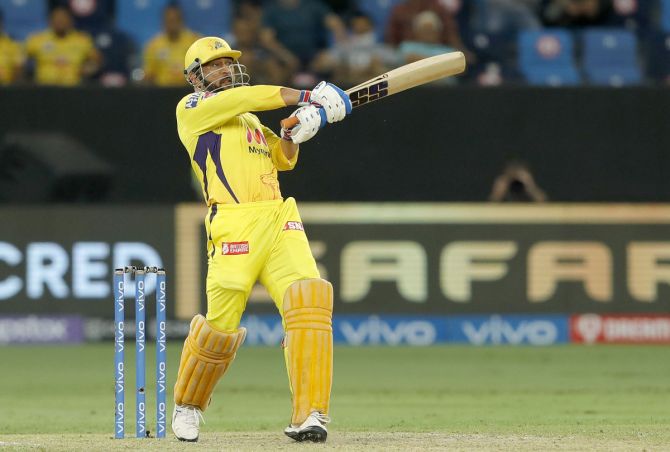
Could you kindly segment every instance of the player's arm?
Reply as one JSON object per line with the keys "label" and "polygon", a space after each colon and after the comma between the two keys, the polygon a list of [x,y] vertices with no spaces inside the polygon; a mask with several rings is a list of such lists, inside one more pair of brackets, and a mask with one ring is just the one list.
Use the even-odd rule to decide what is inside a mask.
{"label": "player's arm", "polygon": [[203,94],[195,101],[183,101],[178,110],[181,120],[195,133],[199,134],[219,127],[241,113],[271,110],[299,104],[301,99],[301,91],[278,86],[264,85],[239,87],[219,92],[212,95]]}
{"label": "player's arm", "polygon": [[268,144],[274,166],[280,171],[292,170],[295,166],[297,162],[299,149],[299,145],[294,143],[289,139],[280,138],[269,128],[265,126],[262,126],[262,131]]}

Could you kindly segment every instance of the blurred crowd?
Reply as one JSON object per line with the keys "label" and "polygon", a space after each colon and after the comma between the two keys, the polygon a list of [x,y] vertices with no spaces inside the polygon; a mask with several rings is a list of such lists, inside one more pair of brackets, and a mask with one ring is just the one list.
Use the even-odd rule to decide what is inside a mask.
{"label": "blurred crowd", "polygon": [[583,84],[616,86],[646,84],[670,84],[670,0],[0,0],[0,85],[23,84],[70,86],[85,84],[112,86],[139,84],[162,86],[184,86],[183,57],[188,46],[201,35],[221,35],[244,54],[240,61],[247,66],[253,82],[311,87],[318,79],[329,78],[349,87],[390,69],[426,57],[454,50],[464,51],[470,64],[466,76],[444,82],[486,85],[523,84],[558,86]]}

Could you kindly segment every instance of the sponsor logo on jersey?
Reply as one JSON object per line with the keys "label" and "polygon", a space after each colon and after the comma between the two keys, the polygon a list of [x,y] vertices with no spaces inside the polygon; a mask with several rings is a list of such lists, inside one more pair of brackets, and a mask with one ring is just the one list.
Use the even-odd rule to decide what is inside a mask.
{"label": "sponsor logo on jersey", "polygon": [[270,153],[267,149],[259,148],[258,148],[254,146],[248,146],[248,152],[254,154],[264,155],[265,157],[269,158],[271,157]]}
{"label": "sponsor logo on jersey", "polygon": [[200,94],[196,93],[194,93],[189,96],[185,104],[185,108],[188,109],[196,107],[200,99]]}
{"label": "sponsor logo on jersey", "polygon": [[287,230],[304,231],[304,228],[302,223],[301,222],[293,221],[287,221],[285,225],[283,229],[283,230]]}
{"label": "sponsor logo on jersey", "polygon": [[249,244],[247,240],[243,242],[222,242],[222,255],[234,255],[249,254]]}

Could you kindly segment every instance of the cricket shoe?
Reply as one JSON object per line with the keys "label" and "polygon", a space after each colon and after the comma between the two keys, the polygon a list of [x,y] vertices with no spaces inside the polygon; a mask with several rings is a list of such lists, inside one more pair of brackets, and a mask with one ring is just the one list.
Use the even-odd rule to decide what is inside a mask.
{"label": "cricket shoe", "polygon": [[181,441],[192,442],[197,442],[199,435],[199,424],[201,419],[204,422],[200,409],[192,406],[184,405],[175,405],[172,420],[172,429],[176,437]]}
{"label": "cricket shoe", "polygon": [[314,411],[307,418],[300,426],[289,425],[283,432],[289,437],[299,442],[307,441],[316,442],[325,442],[327,438],[327,433],[326,424],[330,422],[330,418],[324,414]]}

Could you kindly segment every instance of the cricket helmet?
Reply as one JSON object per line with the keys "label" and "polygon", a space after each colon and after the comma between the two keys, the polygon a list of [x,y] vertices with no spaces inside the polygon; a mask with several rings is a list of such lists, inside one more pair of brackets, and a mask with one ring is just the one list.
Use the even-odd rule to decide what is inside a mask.
{"label": "cricket helmet", "polygon": [[206,63],[218,58],[227,57],[238,60],[242,54],[240,51],[232,50],[230,46],[224,39],[217,37],[205,37],[197,40],[190,46],[185,55],[184,65],[185,73],[189,72],[198,65]]}
{"label": "cricket helmet", "polygon": [[[238,86],[247,86],[250,78],[246,71],[246,67],[238,62],[243,52],[232,49],[225,40],[218,37],[205,37],[197,40],[190,46],[185,55],[184,66],[184,74],[186,79],[194,88],[198,92],[205,91],[214,92]],[[219,69],[205,75],[203,71],[203,65],[219,58],[230,58],[234,61],[225,69]]]}

